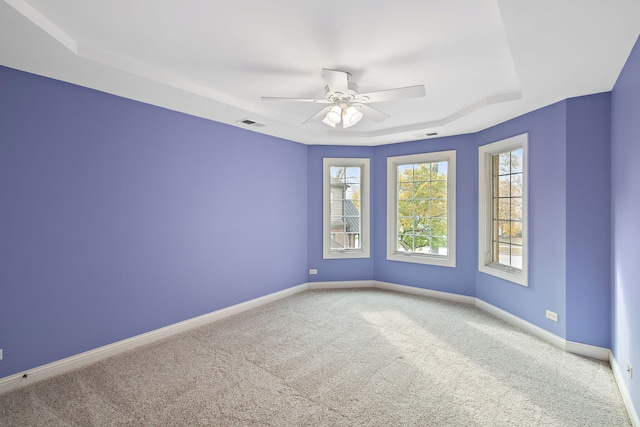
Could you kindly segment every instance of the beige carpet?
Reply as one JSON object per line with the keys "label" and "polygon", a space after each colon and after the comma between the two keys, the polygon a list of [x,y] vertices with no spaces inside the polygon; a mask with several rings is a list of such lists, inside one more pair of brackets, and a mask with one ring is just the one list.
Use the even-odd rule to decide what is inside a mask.
{"label": "beige carpet", "polygon": [[89,426],[93,425],[212,426],[631,426],[610,369],[605,363],[569,354],[522,332],[471,306],[378,290],[358,289],[305,292],[139,349],[124,353],[62,376],[47,380],[0,396],[0,426]]}

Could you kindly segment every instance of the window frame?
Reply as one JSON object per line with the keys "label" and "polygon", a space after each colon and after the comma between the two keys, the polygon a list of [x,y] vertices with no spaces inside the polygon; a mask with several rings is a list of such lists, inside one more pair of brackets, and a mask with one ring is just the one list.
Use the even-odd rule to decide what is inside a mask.
{"label": "window frame", "polygon": [[[387,161],[387,260],[424,264],[437,266],[456,267],[456,150],[448,150],[397,156],[388,156]],[[436,162],[447,161],[447,250],[447,256],[428,254],[401,252],[397,251],[397,228],[398,220],[397,215],[398,205],[397,182],[397,166],[402,165]]]}
{"label": "window frame", "polygon": [[[502,140],[484,145],[479,147],[479,169],[478,216],[479,220],[478,227],[479,232],[478,245],[478,271],[524,286],[528,286],[528,276],[529,270],[528,265],[529,247],[528,224],[528,164],[529,160],[528,151],[528,132]],[[493,155],[522,148],[523,152],[522,173],[522,270],[492,262],[492,228],[493,206],[492,195],[492,167],[491,160]]]}
{"label": "window frame", "polygon": [[[323,253],[323,259],[337,259],[370,258],[370,242],[371,238],[370,231],[370,158],[323,158]],[[342,250],[331,249],[331,178],[330,167],[361,167],[360,198],[361,208],[360,213],[361,217],[360,230],[360,249]]]}

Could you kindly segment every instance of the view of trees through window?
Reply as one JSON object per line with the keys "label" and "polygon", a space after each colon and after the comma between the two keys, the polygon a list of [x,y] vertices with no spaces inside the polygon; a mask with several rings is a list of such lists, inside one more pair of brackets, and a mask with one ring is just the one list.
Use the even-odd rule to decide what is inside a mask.
{"label": "view of trees through window", "polygon": [[361,245],[361,187],[361,179],[362,171],[360,167],[352,166],[330,166],[330,189],[331,187],[330,200],[331,250],[339,250],[360,249]]}
{"label": "view of trees through window", "polygon": [[447,223],[447,179],[448,161],[397,165],[397,251],[437,255],[447,255],[448,250]]}
{"label": "view of trees through window", "polygon": [[518,269],[522,269],[523,221],[523,152],[522,147],[514,150],[499,153],[492,156],[492,248],[492,262]]}

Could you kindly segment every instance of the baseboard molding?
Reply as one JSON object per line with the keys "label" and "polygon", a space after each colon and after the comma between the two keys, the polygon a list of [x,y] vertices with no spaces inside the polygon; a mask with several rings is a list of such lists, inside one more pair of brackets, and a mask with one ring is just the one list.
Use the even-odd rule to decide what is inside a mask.
{"label": "baseboard molding", "polygon": [[0,379],[0,394],[39,381],[85,366],[103,359],[161,339],[205,325],[263,305],[304,291],[308,289],[307,283],[277,292],[215,311],[126,339],[72,356],[9,376]]}
{"label": "baseboard molding", "polygon": [[611,350],[607,348],[600,347],[576,342],[566,340],[565,349],[568,352],[595,359],[605,361],[610,361]]}
{"label": "baseboard molding", "polygon": [[391,283],[379,281],[374,281],[373,284],[376,288],[411,294],[433,298],[469,304],[474,305],[476,298],[463,295],[438,291]]}
{"label": "baseboard molding", "polygon": [[510,324],[524,330],[529,333],[561,349],[566,350],[566,340],[544,329],[539,327],[493,305],[482,300],[476,298],[475,306]]}
{"label": "baseboard molding", "polygon": [[481,309],[545,341],[565,351],[582,356],[604,361],[609,361],[611,351],[609,349],[566,340],[542,328],[524,320],[510,313],[492,305],[482,300],[476,298],[476,306]]}
{"label": "baseboard molding", "polygon": [[374,287],[374,280],[361,280],[359,281],[341,281],[319,282],[308,282],[307,285],[309,290],[337,289],[362,288],[369,288]]}
{"label": "baseboard molding", "polygon": [[624,375],[619,366],[615,358],[611,352],[609,361],[619,390],[626,407],[627,411],[633,427],[640,427],[640,418],[634,407],[632,400],[624,379]]}

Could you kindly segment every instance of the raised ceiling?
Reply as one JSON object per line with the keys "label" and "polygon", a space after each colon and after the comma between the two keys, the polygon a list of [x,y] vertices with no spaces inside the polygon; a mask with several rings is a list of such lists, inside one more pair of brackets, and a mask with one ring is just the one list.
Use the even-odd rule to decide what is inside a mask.
{"label": "raised ceiling", "polygon": [[[277,0],[246,2],[226,0],[5,0],[0,3],[0,64],[259,132],[307,144],[378,145],[426,138],[426,134],[445,136],[475,132],[562,99],[611,90],[640,32],[640,0],[403,0],[399,1],[363,0],[309,2],[294,0]],[[380,124],[366,118],[350,129],[333,129],[320,122],[301,124],[324,106],[311,103],[263,102],[261,96],[320,98],[324,96],[323,68],[348,71],[362,92],[424,84],[426,97],[370,104],[392,117]],[[238,122],[243,119],[259,122],[262,128]]]}

